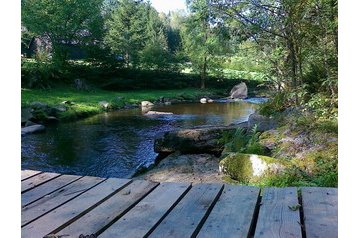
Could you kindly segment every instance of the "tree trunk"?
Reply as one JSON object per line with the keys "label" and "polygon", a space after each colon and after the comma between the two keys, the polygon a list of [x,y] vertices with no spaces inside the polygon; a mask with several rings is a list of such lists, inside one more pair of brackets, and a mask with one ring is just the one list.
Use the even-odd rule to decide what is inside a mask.
{"label": "tree trunk", "polygon": [[295,49],[294,45],[293,40],[289,38],[287,43],[288,45],[289,52],[290,56],[291,72],[292,86],[294,92],[295,98],[295,104],[298,105],[299,105],[299,101],[297,91],[297,61]]}
{"label": "tree trunk", "polygon": [[201,73],[201,89],[205,89],[206,74],[207,68],[207,58],[206,55],[204,58],[204,62]]}

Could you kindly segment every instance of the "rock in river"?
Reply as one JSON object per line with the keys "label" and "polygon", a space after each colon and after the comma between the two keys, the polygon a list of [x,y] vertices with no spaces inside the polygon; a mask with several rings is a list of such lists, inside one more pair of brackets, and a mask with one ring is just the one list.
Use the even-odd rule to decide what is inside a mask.
{"label": "rock in river", "polygon": [[146,115],[171,115],[174,113],[170,112],[165,112],[153,111],[149,111],[144,114]]}
{"label": "rock in river", "polygon": [[23,135],[33,133],[40,132],[45,130],[45,126],[41,125],[31,125],[33,126],[29,126],[27,127],[21,128],[21,135]]}
{"label": "rock in river", "polygon": [[155,152],[158,153],[164,152],[165,153],[179,151],[186,154],[190,153],[194,154],[201,153],[219,153],[223,150],[224,142],[220,140],[222,137],[224,132],[233,132],[239,127],[246,127],[246,123],[242,123],[242,124],[230,126],[216,126],[200,127],[189,129],[182,129],[170,131],[165,132],[158,135],[155,140],[154,147]]}
{"label": "rock in river", "polygon": [[154,104],[148,101],[142,101],[141,104],[142,107],[150,107],[154,106]]}
{"label": "rock in river", "polygon": [[241,83],[234,86],[230,92],[230,97],[233,99],[238,98],[243,99],[247,98],[248,94],[248,89],[245,83],[243,82],[241,82]]}

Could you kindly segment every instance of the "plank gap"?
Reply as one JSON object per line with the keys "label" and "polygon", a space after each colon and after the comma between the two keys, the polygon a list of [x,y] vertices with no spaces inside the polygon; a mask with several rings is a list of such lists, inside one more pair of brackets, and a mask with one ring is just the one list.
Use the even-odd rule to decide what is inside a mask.
{"label": "plank gap", "polygon": [[[38,183],[31,187],[27,188],[22,191],[21,190],[21,194],[25,194],[24,193],[29,191],[35,188],[48,182],[61,176],[63,175],[59,174],[58,175],[51,178],[45,180],[39,183]],[[42,173],[38,174],[34,176],[30,177],[32,178],[36,176],[38,176],[44,174],[44,175],[47,173]]]}
{"label": "plank gap", "polygon": [[302,238],[306,238],[307,237],[306,235],[305,224],[305,220],[303,208],[302,197],[301,189],[298,189],[298,199],[300,207],[299,210],[300,218],[300,222],[301,228]]}
{"label": "plank gap", "polygon": [[63,203],[59,204],[60,205],[55,206],[44,213],[36,217],[21,225],[21,229],[22,228],[28,225],[38,219],[42,217],[56,209],[65,204],[73,200],[84,193],[97,186],[107,180],[106,178],[98,183],[86,189],[85,189],[81,192],[75,196],[68,200]]}
{"label": "plank gap", "polygon": [[221,195],[223,190],[224,190],[224,184],[223,184],[220,189],[216,196],[210,205],[203,217],[199,223],[191,236],[192,237],[196,237],[210,214],[218,200]]}
{"label": "plank gap", "polygon": [[[76,216],[64,223],[54,230],[48,233],[45,237],[47,236],[51,237],[51,234],[56,233],[63,229],[67,226],[79,219],[81,217],[89,212],[102,203],[113,196],[124,188],[126,187],[134,181],[132,180],[131,180],[124,184],[113,192],[111,193],[107,196],[96,203],[80,213]],[[108,180],[108,178],[101,182],[102,183],[107,180]]]}
{"label": "plank gap", "polygon": [[156,188],[161,184],[159,183],[156,184],[156,185],[147,192],[139,199],[135,202],[133,203],[126,209],[110,222],[102,228],[95,233],[95,237],[99,236],[102,233],[117,221],[122,217],[135,206],[141,201]]}
{"label": "plank gap", "polygon": [[21,176],[26,176],[26,177],[21,179],[21,182],[31,178],[45,172],[41,171],[37,171],[29,170],[22,170],[22,173],[26,173],[28,172],[32,174],[28,175],[23,175]]}
{"label": "plank gap", "polygon": [[189,191],[192,187],[192,185],[191,183],[189,187],[188,185],[188,187],[184,192],[174,203],[168,210],[158,221],[148,232],[148,233],[144,235],[145,238],[149,237],[149,236],[159,225],[165,218],[174,208],[182,199]]}
{"label": "plank gap", "polygon": [[260,195],[262,191],[262,189],[258,194],[257,201],[254,212],[251,222],[251,225],[250,225],[248,237],[250,238],[254,237],[257,223],[262,200],[262,195]]}
{"label": "plank gap", "polygon": [[52,191],[48,192],[49,193],[42,195],[44,196],[39,197],[36,199],[32,201],[25,204],[22,204],[22,208],[30,205],[47,196],[58,191],[71,184],[84,177],[85,176],[81,176],[68,183]]}

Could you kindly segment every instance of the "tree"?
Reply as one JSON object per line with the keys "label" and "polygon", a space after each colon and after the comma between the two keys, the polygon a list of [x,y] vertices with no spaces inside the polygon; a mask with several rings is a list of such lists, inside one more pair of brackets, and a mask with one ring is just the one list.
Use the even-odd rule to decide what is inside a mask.
{"label": "tree", "polygon": [[171,59],[170,54],[168,47],[167,37],[165,33],[165,27],[163,22],[160,18],[156,10],[147,3],[147,21],[145,34],[142,36],[145,40],[145,44],[143,48],[140,52],[142,66],[153,69],[159,69],[164,70],[169,68],[170,63]]}
{"label": "tree", "polygon": [[[335,0],[237,0],[233,1],[217,0],[212,0],[211,2],[215,10],[221,14],[221,18],[237,28],[237,34],[246,35],[246,37],[255,40],[264,51],[268,52],[267,56],[276,68],[281,70],[276,70],[284,79],[286,75],[290,78],[289,87],[290,91],[294,93],[295,104],[303,103],[299,96],[300,91],[302,91],[305,73],[308,72],[309,58],[319,59],[320,57],[312,54],[312,42],[308,39],[327,39],[324,34],[328,30],[317,31],[314,26],[318,24],[329,25],[336,17]],[[318,55],[328,59],[328,51],[324,51]],[[332,28],[333,35],[337,35],[336,27]],[[330,20],[325,17],[328,7]],[[322,11],[315,10],[317,6],[321,6]],[[335,37],[331,37],[330,43],[335,41]],[[276,51],[280,48],[280,52]]]}
{"label": "tree", "polygon": [[147,40],[143,37],[145,36],[147,22],[146,21],[146,5],[139,1],[129,0],[121,0],[116,9],[112,13],[110,18],[106,21],[105,25],[107,29],[104,39],[105,44],[110,48],[113,53],[123,57],[127,67],[129,67],[130,63],[134,66],[139,63],[139,53],[142,48],[143,50],[144,42]]}
{"label": "tree", "polygon": [[60,0],[56,1],[46,0],[24,0],[21,2],[22,10],[22,24],[31,32],[35,34],[48,37],[51,41],[53,49],[53,59],[63,63],[66,58],[67,54],[66,50],[63,46],[63,44],[75,43],[84,45],[84,44],[92,42],[100,37],[103,29],[103,22],[101,12],[102,0],[89,0],[85,1],[79,0]]}
{"label": "tree", "polygon": [[192,67],[200,73],[201,82],[200,87],[205,89],[205,83],[209,69],[215,69],[214,65],[217,65],[217,60],[220,55],[225,52],[226,47],[224,29],[218,24],[214,25],[214,22],[211,22],[212,18],[210,6],[207,0],[195,0],[186,2],[191,10],[191,15],[187,19],[182,30],[182,38],[184,51],[192,63]]}

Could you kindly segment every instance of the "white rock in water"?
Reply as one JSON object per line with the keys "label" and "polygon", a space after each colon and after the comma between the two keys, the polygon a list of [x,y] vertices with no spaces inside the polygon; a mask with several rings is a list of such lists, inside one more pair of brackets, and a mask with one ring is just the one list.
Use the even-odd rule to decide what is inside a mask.
{"label": "white rock in water", "polygon": [[214,102],[214,100],[210,99],[208,99],[207,102],[210,103]]}
{"label": "white rock in water", "polygon": [[21,128],[21,135],[22,135],[38,132],[43,131],[45,130],[45,126],[41,125],[31,125],[33,126],[29,126],[27,127]]}
{"label": "white rock in water", "polygon": [[108,109],[109,105],[109,102],[105,101],[101,101],[100,100],[99,105],[101,105],[103,108]]}
{"label": "white rock in water", "polygon": [[153,111],[149,111],[145,114],[148,115],[171,115],[174,113],[170,112],[165,112]]}
{"label": "white rock in water", "polygon": [[230,98],[234,99],[236,98],[240,98],[242,99],[247,98],[248,93],[248,89],[245,83],[243,82],[241,82],[241,83],[234,86],[230,92]]}
{"label": "white rock in water", "polygon": [[201,98],[200,101],[200,103],[207,103],[207,99],[205,98]]}
{"label": "white rock in water", "polygon": [[154,104],[148,101],[142,101],[141,104],[142,107],[149,107],[154,106]]}

